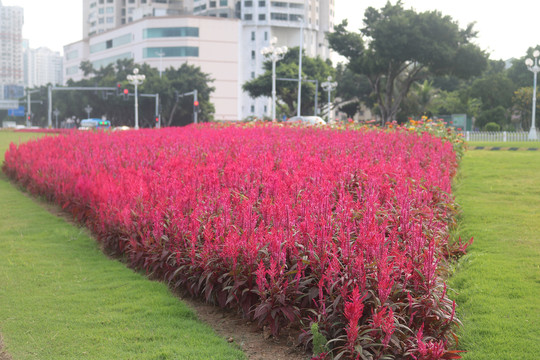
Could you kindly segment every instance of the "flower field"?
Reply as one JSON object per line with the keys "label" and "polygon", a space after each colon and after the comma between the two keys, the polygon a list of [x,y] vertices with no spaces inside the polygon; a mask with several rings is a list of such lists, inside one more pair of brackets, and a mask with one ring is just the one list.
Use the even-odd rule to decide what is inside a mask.
{"label": "flower field", "polygon": [[71,132],[9,147],[2,171],[33,193],[55,201],[93,231],[106,250],[125,257],[129,264],[207,301],[236,310],[276,335],[284,328],[301,329],[300,342],[313,349],[316,358],[353,359],[448,359],[459,358],[451,328],[459,321],[454,317],[455,305],[447,296],[444,279],[448,260],[463,253],[467,244],[449,242],[449,231],[455,223],[456,210],[450,186],[458,166],[453,143],[431,135],[403,129],[389,131],[263,126],[204,126],[120,132]]}

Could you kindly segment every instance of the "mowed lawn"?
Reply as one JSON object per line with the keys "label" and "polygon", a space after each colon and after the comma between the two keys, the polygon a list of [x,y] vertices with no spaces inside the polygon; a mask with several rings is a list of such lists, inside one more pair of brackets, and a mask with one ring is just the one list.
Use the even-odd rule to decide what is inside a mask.
{"label": "mowed lawn", "polygon": [[[463,160],[455,192],[457,199],[463,211],[460,233],[465,239],[474,236],[474,242],[466,256],[459,263],[458,268],[449,285],[457,291],[456,299],[459,307],[458,314],[464,325],[460,333],[460,348],[467,350],[464,359],[510,359],[529,360],[540,359],[540,152],[522,151],[495,151],[474,150],[468,151]],[[517,144],[520,148],[534,147],[526,143]]]}
{"label": "mowed lawn", "polygon": [[[6,350],[15,360],[30,359],[208,359],[245,359],[244,355],[236,346],[217,336],[210,327],[198,321],[194,313],[172,294],[164,284],[150,281],[143,275],[133,272],[120,262],[107,258],[86,231],[49,212],[38,202],[23,194],[1,174],[0,185],[0,332],[3,336]],[[36,136],[31,134],[0,131],[0,157],[2,161],[9,142],[29,139]]]}

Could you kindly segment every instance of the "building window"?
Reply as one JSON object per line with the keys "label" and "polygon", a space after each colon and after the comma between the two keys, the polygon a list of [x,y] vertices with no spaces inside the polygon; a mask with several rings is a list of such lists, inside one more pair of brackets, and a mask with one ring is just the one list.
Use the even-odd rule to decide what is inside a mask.
{"label": "building window", "polygon": [[220,6],[228,6],[228,0],[220,0]]}
{"label": "building window", "polygon": [[128,59],[133,58],[133,54],[131,52],[127,52],[122,54],[103,59],[92,62],[93,67],[96,69],[100,69],[100,68],[108,66],[109,64],[113,64],[117,62],[117,60],[124,59]]}
{"label": "building window", "polygon": [[104,8],[99,8],[98,11],[99,14],[104,14]]}
{"label": "building window", "polygon": [[98,24],[104,24],[104,18],[99,18],[98,20]]}
{"label": "building window", "polygon": [[147,2],[147,0],[141,0],[141,4],[146,4]]}
{"label": "building window", "polygon": [[255,72],[251,72],[251,79],[254,79],[255,77]]}
{"label": "building window", "polygon": [[262,21],[266,20],[266,18],[265,14],[259,14],[258,18],[261,22]]}
{"label": "building window", "polygon": [[266,1],[264,0],[259,0],[258,5],[260,7],[266,7]]}
{"label": "building window", "polygon": [[106,20],[107,23],[110,24],[114,23],[114,17],[107,17]]}
{"label": "building window", "polygon": [[125,45],[130,43],[132,39],[132,35],[130,34],[125,34],[125,35],[118,37],[102,42],[90,45],[90,52],[91,54],[102,51],[107,49],[114,48],[120,46]]}
{"label": "building window", "polygon": [[255,33],[253,30],[251,33],[251,40],[254,41],[255,39]]}
{"label": "building window", "polygon": [[244,20],[252,20],[253,18],[252,14],[245,14],[244,16]]}
{"label": "building window", "polygon": [[212,8],[216,8],[216,1],[210,1],[209,3],[209,7]]}
{"label": "building window", "polygon": [[77,73],[79,69],[80,68],[76,65],[77,66],[73,66],[66,68],[66,75],[72,75]]}
{"label": "building window", "polygon": [[249,0],[247,0],[244,2],[244,6],[247,7],[252,7],[253,5],[253,1]]}
{"label": "building window", "polygon": [[268,33],[269,32],[265,31],[264,36],[264,40],[267,41],[268,39]]}
{"label": "building window", "polygon": [[271,13],[271,19],[274,20],[280,20],[287,21],[288,18],[287,14],[281,13]]}
{"label": "building window", "polygon": [[143,30],[143,39],[152,38],[175,37],[199,37],[199,28],[195,27],[171,27],[169,28],[148,28]]}
{"label": "building window", "polygon": [[254,50],[252,50],[251,53],[251,59],[254,60],[256,59],[256,54]]}
{"label": "building window", "polygon": [[143,48],[143,58],[148,58],[171,57],[199,57],[199,47],[182,46],[184,47],[163,47]]}
{"label": "building window", "polygon": [[218,15],[220,16],[218,17],[223,18],[228,18],[228,14],[226,13],[222,13]]}
{"label": "building window", "polygon": [[287,7],[287,3],[285,2],[276,2],[272,1],[271,4],[271,6],[276,7]]}
{"label": "building window", "polygon": [[107,0],[107,3],[112,3],[115,1],[111,0]]}
{"label": "building window", "polygon": [[78,52],[78,50],[74,50],[67,52],[65,56],[67,61],[68,60],[74,59],[79,57]]}
{"label": "building window", "polygon": [[302,16],[300,15],[294,14],[290,14],[289,17],[290,21],[300,21],[302,20]]}
{"label": "building window", "polygon": [[252,114],[253,113],[255,112],[255,106],[253,105],[252,104],[250,109]]}
{"label": "building window", "polygon": [[135,3],[135,0],[128,0],[128,3],[132,4]]}
{"label": "building window", "polygon": [[114,13],[114,7],[106,7],[106,13],[109,14]]}
{"label": "building window", "polygon": [[99,4],[104,4],[104,0],[99,0]]}
{"label": "building window", "polygon": [[304,4],[302,4],[290,3],[289,6],[291,8],[299,9],[303,9],[304,8]]}

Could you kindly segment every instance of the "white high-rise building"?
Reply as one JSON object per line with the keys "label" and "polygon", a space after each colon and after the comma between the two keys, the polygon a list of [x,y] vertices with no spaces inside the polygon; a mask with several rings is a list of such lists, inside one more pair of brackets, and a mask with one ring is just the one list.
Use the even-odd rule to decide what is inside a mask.
{"label": "white high-rise building", "polygon": [[36,49],[32,49],[27,46],[24,50],[25,78],[25,86],[31,88],[47,85],[47,84],[60,85],[63,83],[63,58],[59,52],[55,52],[47,48],[43,47]]}
{"label": "white high-rise building", "polygon": [[[242,32],[240,42],[242,47],[240,63],[242,63],[241,84],[263,74],[263,64],[266,59],[261,54],[261,49],[270,45],[271,38],[277,38],[277,46],[286,46],[290,48],[300,46],[300,34],[303,33],[303,47],[305,55],[312,57],[319,57],[326,59],[330,57],[330,50],[325,36],[326,32],[333,31],[334,15],[334,0],[284,0],[280,1],[262,0],[191,0],[193,4],[193,13],[200,15],[225,17],[234,16],[242,19]],[[252,99],[247,93],[242,93],[242,119],[251,116],[269,116],[271,112],[271,104],[269,98]]]}
{"label": "white high-rise building", "polygon": [[129,23],[140,18],[150,16],[156,16],[179,15],[185,13],[184,0],[83,0],[83,38],[102,33],[107,30],[116,28]]}
{"label": "white high-rise building", "polygon": [[[335,0],[282,0],[278,1],[266,0],[83,0],[83,11],[84,21],[83,38],[92,38],[105,32],[144,18],[154,18],[156,23],[180,14],[233,19],[240,19],[240,31],[227,34],[214,34],[218,30],[208,29],[209,33],[217,35],[212,41],[219,38],[225,43],[230,42],[240,44],[236,60],[240,65],[237,82],[241,85],[263,73],[263,64],[266,59],[261,54],[261,49],[270,45],[271,38],[277,38],[277,46],[299,47],[302,32],[304,54],[311,57],[319,56],[325,60],[331,56],[325,33],[333,30]],[[251,99],[247,93],[242,92],[237,98],[239,111],[237,115],[239,120],[251,116],[270,116],[271,108],[269,98]],[[75,43],[66,48],[65,57],[66,67],[65,71],[66,77],[76,78],[78,69],[71,60],[81,58],[87,60],[93,57],[90,50],[79,43]],[[167,66],[179,66],[185,59],[176,59],[167,59]],[[224,56],[224,61],[232,55],[217,51],[213,61],[220,62],[220,56]],[[219,68],[214,68],[211,75],[218,74]],[[215,91],[220,91],[218,83]],[[150,59],[141,59],[149,63]],[[137,56],[133,56],[137,62]]]}
{"label": "white high-rise building", "polygon": [[23,43],[22,35],[23,17],[23,8],[16,6],[3,6],[0,0],[0,91],[0,99],[6,98],[6,94],[4,94],[4,89],[8,86],[22,86],[24,82],[23,61],[23,53],[22,49]]}

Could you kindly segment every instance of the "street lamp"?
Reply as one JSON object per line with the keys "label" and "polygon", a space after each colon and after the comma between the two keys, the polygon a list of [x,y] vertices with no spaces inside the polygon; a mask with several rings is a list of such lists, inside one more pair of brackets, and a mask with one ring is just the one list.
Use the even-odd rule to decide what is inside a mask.
{"label": "street lamp", "polygon": [[303,33],[305,21],[305,17],[303,15],[302,17],[302,21],[300,29],[300,37],[299,58],[298,83],[298,89],[297,110],[297,116],[301,116],[301,97],[302,75],[302,69],[303,37]]}
{"label": "street lamp", "polygon": [[83,109],[87,112],[87,116],[88,120],[90,118],[90,114],[93,109],[90,105],[88,105]]}
{"label": "street lamp", "polygon": [[135,95],[134,93],[135,99],[135,129],[139,129],[138,112],[138,85],[140,85],[144,82],[145,78],[145,75],[140,74],[142,75],[137,74],[139,73],[138,67],[133,70],[133,75],[129,75],[128,74],[127,79],[135,88]]}
{"label": "street lamp", "polygon": [[163,57],[165,54],[164,52],[160,50],[156,55],[158,55],[160,58],[159,74],[160,80],[162,77],[162,61]]}
{"label": "street lamp", "polygon": [[60,111],[56,108],[53,112],[53,113],[55,116],[56,129],[57,127],[58,129],[58,116],[60,113]]}
{"label": "street lamp", "polygon": [[532,59],[528,58],[524,61],[530,71],[533,72],[534,76],[533,98],[532,101],[532,121],[530,131],[528,137],[529,140],[538,140],[536,130],[535,124],[536,108],[536,92],[537,78],[537,74],[540,70],[540,66],[538,64],[538,58],[540,55],[540,51],[536,49],[533,53],[534,61]]}
{"label": "street lamp", "polygon": [[269,57],[272,62],[272,121],[276,121],[276,62],[283,58],[284,55],[287,51],[287,47],[277,47],[275,46],[277,42],[277,38],[273,37],[271,41],[271,45],[262,49],[261,51],[261,55]]}
{"label": "street lamp", "polygon": [[331,101],[331,92],[336,89],[337,85],[338,85],[337,82],[332,82],[332,76],[328,76],[327,81],[322,83],[321,85],[323,89],[324,90],[328,92],[328,123],[330,123],[330,119]]}

